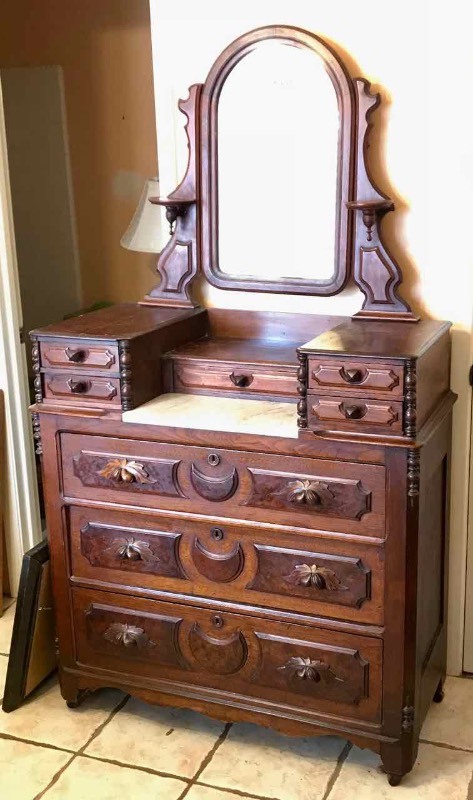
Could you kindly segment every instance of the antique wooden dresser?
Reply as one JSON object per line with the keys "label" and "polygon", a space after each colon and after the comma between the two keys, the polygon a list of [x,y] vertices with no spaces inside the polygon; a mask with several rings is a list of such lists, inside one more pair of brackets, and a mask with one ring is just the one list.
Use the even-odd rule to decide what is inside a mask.
{"label": "antique wooden dresser", "polygon": [[[53,575],[62,694],[74,707],[87,691],[113,685],[153,703],[190,707],[223,720],[251,720],[293,735],[335,733],[379,753],[392,786],[413,767],[422,723],[432,699],[440,702],[445,671],[445,622],[447,523],[451,413],[449,323],[418,320],[397,292],[402,273],[383,242],[379,223],[393,204],[368,177],[368,132],[379,98],[364,79],[353,79],[336,53],[321,39],[297,28],[274,26],[243,35],[218,58],[204,85],[194,85],[180,107],[187,118],[189,162],[184,180],[170,196],[153,200],[164,207],[173,233],[157,264],[161,282],[142,302],[117,305],[32,332],[36,398],[33,414],[35,435],[42,458]],[[364,293],[363,309],[352,317],[205,308],[194,302],[191,287],[197,277],[225,290],[286,293],[289,308],[297,308],[297,295],[332,295],[351,281]],[[310,166],[295,187],[306,192],[297,205],[287,178],[290,164],[298,162],[306,118],[321,188],[309,183]],[[328,88],[333,95],[335,146],[329,144],[332,127],[322,133]],[[288,163],[260,167],[267,149],[280,153],[290,138]],[[226,265],[245,250],[246,260],[239,273]],[[249,136],[250,125],[266,125],[264,136]],[[319,266],[329,250],[331,262],[327,273]],[[298,83],[314,79],[313,93]],[[332,164],[333,192],[326,180]],[[281,226],[281,206],[289,222]],[[262,263],[267,248],[272,263]]]}

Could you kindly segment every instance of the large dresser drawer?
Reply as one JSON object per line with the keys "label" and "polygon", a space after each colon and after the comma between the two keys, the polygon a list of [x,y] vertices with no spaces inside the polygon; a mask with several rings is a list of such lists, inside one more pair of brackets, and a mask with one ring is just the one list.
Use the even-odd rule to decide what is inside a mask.
{"label": "large dresser drawer", "polygon": [[349,634],[340,634],[311,627],[278,623],[238,614],[218,613],[198,608],[76,588],[73,593],[75,645],[78,665],[104,671],[127,684],[140,677],[171,693],[178,686],[209,687],[230,697],[235,695],[262,698],[278,707],[294,706],[324,715],[336,715],[374,722],[381,719],[381,698],[382,640]]}
{"label": "large dresser drawer", "polygon": [[183,520],[178,517],[150,516],[73,506],[70,510],[70,544],[72,577],[75,582],[96,581],[114,586],[133,586],[137,592],[159,590],[262,606],[374,624],[383,624],[384,562],[382,546],[337,541],[288,533],[284,534],[250,526]]}
{"label": "large dresser drawer", "polygon": [[64,433],[61,437],[64,493],[68,498],[80,498],[221,517],[268,522],[298,527],[355,533],[384,538],[385,499],[385,467],[363,464],[202,448]]}

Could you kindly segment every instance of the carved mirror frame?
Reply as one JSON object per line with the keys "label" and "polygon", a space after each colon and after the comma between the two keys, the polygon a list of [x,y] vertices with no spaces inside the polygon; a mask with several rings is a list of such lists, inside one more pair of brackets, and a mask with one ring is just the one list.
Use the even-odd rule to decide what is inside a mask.
{"label": "carved mirror frame", "polygon": [[[188,166],[183,180],[167,198],[152,198],[152,202],[166,207],[166,216],[171,226],[172,237],[158,258],[157,269],[161,282],[142,301],[145,305],[196,307],[190,295],[191,284],[201,271],[213,286],[226,289],[249,291],[283,292],[289,294],[332,295],[341,291],[351,278],[365,296],[363,306],[355,317],[412,321],[417,319],[406,302],[399,297],[397,290],[402,278],[401,269],[384,244],[380,229],[383,216],[394,209],[393,201],[378,188],[369,175],[367,159],[371,115],[380,103],[380,95],[371,93],[369,82],[363,78],[352,78],[339,55],[320,37],[298,28],[283,25],[260,28],[238,38],[224,50],[212,67],[205,83],[191,85],[188,98],[179,102],[179,108],[187,118],[186,128],[189,152]],[[323,60],[336,92],[340,116],[340,136],[337,203],[336,266],[333,278],[321,281],[289,278],[266,281],[236,278],[223,273],[218,266],[217,116],[219,95],[226,78],[239,61],[261,42],[271,39],[310,49]]]}

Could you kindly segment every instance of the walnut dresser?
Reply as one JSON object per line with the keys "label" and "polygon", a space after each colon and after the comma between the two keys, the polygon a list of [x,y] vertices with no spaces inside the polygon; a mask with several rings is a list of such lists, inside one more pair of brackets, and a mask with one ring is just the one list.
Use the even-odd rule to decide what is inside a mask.
{"label": "walnut dresser", "polygon": [[[36,398],[33,414],[35,436],[42,458],[52,565],[62,694],[74,706],[89,691],[112,685],[151,702],[189,707],[223,720],[251,720],[293,735],[337,734],[379,753],[392,786],[414,765],[421,725],[432,699],[440,702],[445,671],[445,605],[450,433],[454,397],[449,388],[450,352],[449,323],[418,319],[397,293],[402,273],[381,239],[381,219],[394,205],[368,178],[367,137],[371,112],[380,101],[363,79],[352,80],[340,59],[323,40],[301,29],[277,26],[250,32],[230,45],[214,64],[204,86],[195,85],[180,106],[187,118],[189,165],[183,181],[171,196],[153,201],[164,206],[173,233],[157,264],[161,280],[142,303],[117,305],[32,332]],[[259,52],[262,70],[268,40],[288,53],[316,59],[334,92],[339,123],[335,177],[334,269],[317,279],[317,261],[308,259],[308,276],[262,277],[245,266],[240,277],[219,267],[218,166],[216,142],[226,129],[215,125],[226,78]],[[192,300],[191,285],[198,274],[219,288],[278,293],[313,295],[336,294],[352,279],[365,295],[363,309],[353,317],[204,308]]]}

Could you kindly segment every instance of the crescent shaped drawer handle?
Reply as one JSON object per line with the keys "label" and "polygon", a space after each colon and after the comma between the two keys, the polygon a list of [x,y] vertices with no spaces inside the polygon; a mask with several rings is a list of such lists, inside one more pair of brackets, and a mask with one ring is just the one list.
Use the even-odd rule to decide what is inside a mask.
{"label": "crescent shaped drawer handle", "polygon": [[340,370],[340,375],[345,382],[352,384],[357,384],[362,383],[366,376],[366,370],[358,369],[354,368],[350,369],[346,369],[343,366]]}

